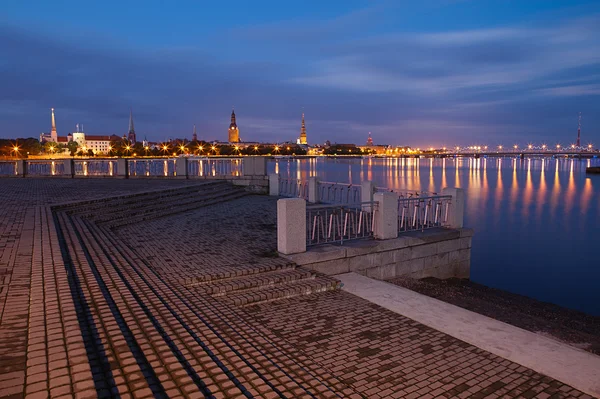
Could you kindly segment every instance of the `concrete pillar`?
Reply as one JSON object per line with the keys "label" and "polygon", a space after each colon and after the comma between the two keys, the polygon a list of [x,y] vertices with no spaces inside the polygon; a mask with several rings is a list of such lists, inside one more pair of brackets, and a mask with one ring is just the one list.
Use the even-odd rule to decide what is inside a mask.
{"label": "concrete pillar", "polygon": [[244,157],[242,160],[242,175],[245,176],[253,176],[255,173],[255,168],[254,157]]}
{"label": "concrete pillar", "polygon": [[278,173],[273,173],[269,175],[269,195],[272,196],[279,196],[279,181],[280,177]]}
{"label": "concrete pillar", "polygon": [[72,159],[66,159],[63,161],[64,169],[64,176],[69,177],[74,177],[74,160]]}
{"label": "concrete pillar", "polygon": [[16,163],[16,169],[15,171],[17,176],[23,177],[27,175],[27,164],[25,160],[17,160]]}
{"label": "concrete pillar", "polygon": [[188,159],[184,157],[180,157],[176,159],[176,177],[179,178],[188,179]]}
{"label": "concrete pillar", "polygon": [[384,240],[385,239],[393,239],[398,237],[398,194],[391,192],[379,192],[374,194],[374,200],[377,204],[377,209],[375,217],[374,235],[376,239]]}
{"label": "concrete pillar", "polygon": [[448,195],[452,196],[452,202],[448,218],[448,227],[457,229],[463,227],[464,221],[465,199],[465,194],[463,189],[459,188],[442,188],[442,195]]}
{"label": "concrete pillar", "polygon": [[289,254],[306,252],[306,200],[299,198],[292,198],[288,199],[281,199],[277,201],[277,219],[278,251],[283,254]]}
{"label": "concrete pillar", "polygon": [[309,177],[308,184],[308,202],[311,203],[317,203],[319,202],[318,189],[318,181],[317,177]]}
{"label": "concrete pillar", "polygon": [[128,161],[126,158],[118,158],[117,161],[117,177],[124,178],[129,178]]}
{"label": "concrete pillar", "polygon": [[243,176],[267,176],[267,161],[266,157],[258,156],[251,156],[242,158],[243,168]]}
{"label": "concrete pillar", "polygon": [[[373,201],[373,196],[375,192],[375,186],[373,182],[369,180],[366,180],[361,182],[361,202],[369,202]],[[363,206],[363,210],[365,210],[369,212],[371,211],[371,207],[370,205],[367,205]]]}

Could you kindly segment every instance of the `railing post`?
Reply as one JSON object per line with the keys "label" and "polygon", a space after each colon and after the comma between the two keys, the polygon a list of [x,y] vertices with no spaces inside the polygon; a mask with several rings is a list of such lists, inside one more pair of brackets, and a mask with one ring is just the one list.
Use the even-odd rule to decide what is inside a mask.
{"label": "railing post", "polygon": [[281,199],[277,201],[277,219],[278,251],[283,254],[289,254],[306,252],[306,201],[301,198],[293,198],[289,199]]}
{"label": "railing post", "polygon": [[465,197],[464,189],[458,188],[442,188],[442,195],[448,195],[452,196],[451,210],[449,211],[448,227],[458,229],[463,227],[464,223]]}
{"label": "railing post", "polygon": [[[373,198],[375,191],[375,186],[373,182],[369,180],[366,180],[361,182],[361,202],[372,202],[374,197]],[[365,210],[371,211],[371,207],[372,206],[368,205],[363,207],[364,211]]]}
{"label": "railing post", "polygon": [[378,192],[374,194],[374,202],[377,202],[377,209],[375,213],[374,237],[381,240],[388,239],[393,239],[398,237],[398,194],[391,192]]}
{"label": "railing post", "polygon": [[245,176],[267,176],[267,158],[260,156],[250,156],[242,158],[242,174]]}
{"label": "railing post", "polygon": [[125,158],[118,158],[117,161],[117,177],[124,178],[129,178],[128,164],[128,160]]}
{"label": "railing post", "polygon": [[269,175],[269,195],[272,196],[279,196],[279,187],[280,175],[276,173],[273,173]]}
{"label": "railing post", "polygon": [[184,157],[181,157],[175,160],[176,164],[176,171],[175,173],[177,178],[189,179],[188,178],[188,159]]}
{"label": "railing post", "polygon": [[63,160],[64,170],[64,175],[73,178],[74,176],[74,160],[71,158]]}
{"label": "railing post", "polygon": [[27,164],[25,160],[17,160],[16,163],[16,175],[21,177],[25,177],[27,174]]}
{"label": "railing post", "polygon": [[309,177],[308,184],[308,202],[311,203],[317,203],[319,202],[318,189],[318,178],[316,177]]}

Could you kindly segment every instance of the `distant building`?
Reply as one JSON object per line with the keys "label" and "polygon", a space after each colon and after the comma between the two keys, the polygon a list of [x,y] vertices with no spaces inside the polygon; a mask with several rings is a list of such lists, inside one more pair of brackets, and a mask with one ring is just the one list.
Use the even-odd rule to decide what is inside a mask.
{"label": "distant building", "polygon": [[307,144],[307,139],[306,130],[304,113],[302,113],[301,128],[300,136],[298,140],[298,144],[305,145]]}
{"label": "distant building", "polygon": [[196,125],[194,123],[193,128],[192,142],[193,141],[197,141]]}
{"label": "distant building", "polygon": [[239,129],[236,122],[236,116],[234,111],[232,108],[231,118],[231,122],[229,126],[228,133],[228,141],[231,143],[236,143],[240,142],[239,131]]}
{"label": "distant building", "polygon": [[73,141],[77,143],[82,150],[91,150],[95,153],[108,153],[110,150],[110,144],[111,140],[119,140],[120,138],[115,135],[87,135],[82,131],[80,131],[79,124],[76,125],[76,131],[67,135],[68,136],[59,137],[57,133],[54,110],[52,107],[51,112],[51,133],[42,133],[40,136],[40,143],[51,142],[59,144],[67,144]]}
{"label": "distant building", "polygon": [[132,109],[130,109],[129,128],[128,134],[127,138],[131,144],[135,144],[136,142],[136,134],[135,132],[133,118],[132,113]]}
{"label": "distant building", "polygon": [[368,146],[373,146],[374,144],[371,136],[371,132],[368,133],[368,138],[366,144]]}

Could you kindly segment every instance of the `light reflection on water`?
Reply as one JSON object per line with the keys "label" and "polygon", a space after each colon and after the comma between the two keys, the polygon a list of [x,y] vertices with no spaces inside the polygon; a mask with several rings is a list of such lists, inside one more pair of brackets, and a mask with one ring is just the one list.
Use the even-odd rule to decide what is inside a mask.
{"label": "light reflection on water", "polygon": [[419,191],[440,192],[442,187],[462,187],[467,193],[465,225],[475,229],[472,252],[471,277],[473,281],[594,314],[600,315],[600,192],[600,176],[586,176],[585,167],[600,165],[600,159],[585,160],[541,158],[500,158],[418,159],[384,158],[350,159],[315,158],[309,159],[278,159],[269,164],[269,172],[277,170],[283,175],[301,179],[317,176],[320,180],[359,183],[363,180],[371,180],[381,186]]}

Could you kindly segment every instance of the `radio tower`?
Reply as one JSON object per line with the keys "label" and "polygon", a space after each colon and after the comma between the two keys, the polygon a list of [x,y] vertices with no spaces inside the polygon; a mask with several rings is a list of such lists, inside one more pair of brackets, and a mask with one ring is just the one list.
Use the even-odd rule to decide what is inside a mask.
{"label": "radio tower", "polygon": [[582,117],[581,112],[579,112],[578,125],[578,132],[576,146],[579,147],[580,147],[580,143],[581,125],[581,121]]}

